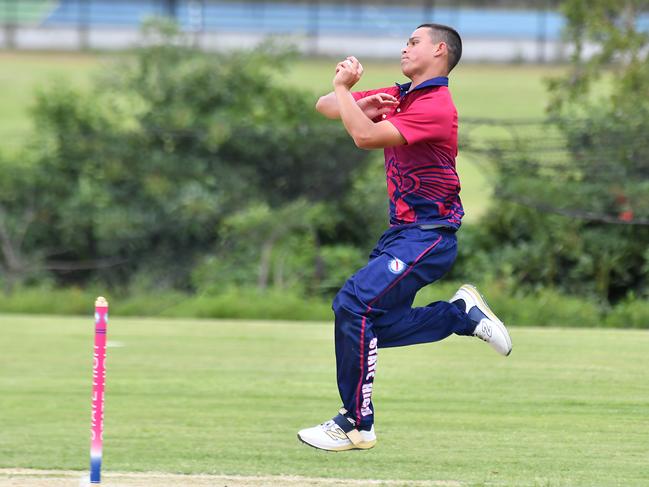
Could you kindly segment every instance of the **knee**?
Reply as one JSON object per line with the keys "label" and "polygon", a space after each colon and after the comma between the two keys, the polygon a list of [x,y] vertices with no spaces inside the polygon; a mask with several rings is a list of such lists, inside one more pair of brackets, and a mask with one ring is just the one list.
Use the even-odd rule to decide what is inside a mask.
{"label": "knee", "polygon": [[346,283],[336,295],[333,301],[332,306],[332,310],[334,311],[334,315],[338,318],[343,314],[348,306],[349,299],[348,292],[344,289],[347,285]]}
{"label": "knee", "polygon": [[342,319],[348,318],[352,315],[360,315],[366,312],[367,306],[355,291],[355,287],[352,280],[350,278],[337,294],[333,301],[332,308],[336,318],[336,322],[338,322]]}

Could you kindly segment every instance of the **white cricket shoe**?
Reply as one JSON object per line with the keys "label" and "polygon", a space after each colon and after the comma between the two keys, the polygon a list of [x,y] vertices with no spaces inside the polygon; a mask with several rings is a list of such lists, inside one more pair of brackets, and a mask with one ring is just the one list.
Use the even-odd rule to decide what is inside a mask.
{"label": "white cricket shoe", "polygon": [[369,431],[353,429],[346,434],[341,427],[332,420],[329,421],[313,427],[300,430],[297,435],[298,439],[308,445],[319,449],[331,451],[342,451],[356,449],[370,449],[376,444],[376,437],[373,426]]}
{"label": "white cricket shoe", "polygon": [[508,332],[502,321],[493,313],[482,296],[478,291],[475,286],[468,284],[462,285],[449,302],[453,303],[461,300],[464,304],[464,311],[468,314],[472,321],[476,322],[477,326],[474,332],[475,336],[490,344],[493,349],[501,355],[508,356],[512,350],[512,343]]}

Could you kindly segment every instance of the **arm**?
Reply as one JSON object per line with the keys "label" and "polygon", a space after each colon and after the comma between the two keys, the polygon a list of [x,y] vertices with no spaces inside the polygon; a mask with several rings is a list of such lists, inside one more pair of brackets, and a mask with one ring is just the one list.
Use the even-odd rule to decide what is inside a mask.
{"label": "arm", "polygon": [[321,96],[318,100],[315,107],[317,111],[326,117],[330,119],[340,119],[340,114],[336,97],[334,92],[331,92],[326,95]]}
{"label": "arm", "polygon": [[[398,105],[398,100],[393,96],[387,93],[380,92],[378,89],[371,92],[360,92],[354,94],[355,103],[359,106],[364,114],[370,119],[374,119],[377,117],[390,112],[392,108]],[[318,112],[330,119],[340,119],[340,113],[337,98],[334,91],[320,97],[316,103],[315,107]],[[344,61],[336,66],[336,74],[340,70],[342,65],[349,65]],[[359,62],[357,65],[357,72],[361,75],[363,71],[362,67]],[[350,62],[355,58],[349,57]]]}
{"label": "arm", "polygon": [[[372,119],[390,112],[392,108],[398,105],[397,99],[392,95],[385,93],[375,93],[359,99],[356,95],[355,102],[361,109],[368,119]],[[330,92],[329,94],[321,96],[316,104],[316,110],[328,118],[333,119],[340,119],[340,110],[335,92]]]}
{"label": "arm", "polygon": [[344,62],[337,65],[337,72],[334,78],[334,93],[337,103],[337,107],[346,130],[359,148],[368,149],[391,147],[406,144],[406,141],[396,127],[387,121],[375,123],[365,115],[352,96],[350,89],[360,78],[362,72],[358,68],[358,61],[352,57],[350,63]]}

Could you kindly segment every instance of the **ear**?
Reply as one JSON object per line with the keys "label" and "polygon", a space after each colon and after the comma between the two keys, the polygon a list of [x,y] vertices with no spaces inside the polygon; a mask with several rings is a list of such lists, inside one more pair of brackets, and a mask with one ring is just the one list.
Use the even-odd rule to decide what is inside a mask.
{"label": "ear", "polygon": [[445,42],[442,41],[438,43],[434,49],[434,54],[436,57],[439,56],[447,55],[448,54],[448,50],[447,45]]}

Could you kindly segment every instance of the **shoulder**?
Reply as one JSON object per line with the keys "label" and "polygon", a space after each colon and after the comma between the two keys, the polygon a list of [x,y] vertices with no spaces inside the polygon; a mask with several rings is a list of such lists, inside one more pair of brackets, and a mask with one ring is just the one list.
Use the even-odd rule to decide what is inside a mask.
{"label": "shoulder", "polygon": [[423,89],[421,94],[417,97],[416,102],[424,102],[445,103],[453,105],[453,100],[450,92],[448,88],[443,86],[432,89],[424,90]]}
{"label": "shoulder", "polygon": [[356,91],[352,93],[352,94],[356,100],[369,96],[380,93],[386,93],[397,97],[399,93],[399,89],[395,85],[390,87],[386,87],[380,88],[364,91]]}
{"label": "shoulder", "polygon": [[446,114],[452,116],[457,114],[457,110],[452,98],[449,90],[445,87],[439,87],[441,88],[430,90],[426,90],[414,99],[411,104],[411,110],[424,112],[434,116],[439,116],[442,114]]}
{"label": "shoulder", "polygon": [[394,95],[399,93],[399,88],[396,86],[388,86],[367,91],[367,93],[375,94],[376,93],[386,93]]}

